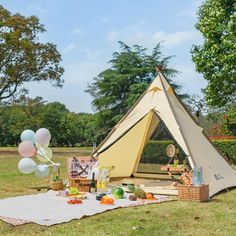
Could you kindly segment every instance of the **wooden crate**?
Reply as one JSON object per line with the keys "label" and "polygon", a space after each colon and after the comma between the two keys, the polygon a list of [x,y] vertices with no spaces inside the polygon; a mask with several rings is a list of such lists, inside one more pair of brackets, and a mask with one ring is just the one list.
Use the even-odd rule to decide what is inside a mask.
{"label": "wooden crate", "polygon": [[201,202],[208,201],[209,199],[209,185],[193,186],[179,185],[178,188],[178,197],[180,200],[193,201]]}
{"label": "wooden crate", "polygon": [[77,187],[80,192],[89,192],[91,183],[91,180],[84,178],[69,178],[69,187]]}

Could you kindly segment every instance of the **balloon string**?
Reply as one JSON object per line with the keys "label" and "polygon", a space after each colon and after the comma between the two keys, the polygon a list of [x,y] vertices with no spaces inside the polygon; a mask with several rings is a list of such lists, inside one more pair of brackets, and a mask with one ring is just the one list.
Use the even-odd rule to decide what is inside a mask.
{"label": "balloon string", "polygon": [[53,166],[54,166],[58,165],[45,156],[38,153],[36,154],[44,158],[50,162]]}

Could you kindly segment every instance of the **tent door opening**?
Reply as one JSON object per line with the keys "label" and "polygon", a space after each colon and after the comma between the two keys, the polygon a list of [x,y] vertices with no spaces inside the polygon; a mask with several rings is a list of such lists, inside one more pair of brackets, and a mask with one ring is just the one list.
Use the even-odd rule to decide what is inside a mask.
{"label": "tent door opening", "polygon": [[[172,135],[162,120],[157,114],[153,112],[152,119],[150,123],[149,129],[145,138],[144,145],[140,157],[137,161],[133,174],[136,177],[155,178],[166,179],[170,179],[168,171],[161,169],[168,164],[182,166],[186,165],[186,169],[190,169],[188,164],[186,155]],[[172,157],[168,157],[167,152],[166,154],[166,149],[170,144],[174,145],[176,153]],[[173,176],[178,175],[182,172],[179,171],[173,171]]]}

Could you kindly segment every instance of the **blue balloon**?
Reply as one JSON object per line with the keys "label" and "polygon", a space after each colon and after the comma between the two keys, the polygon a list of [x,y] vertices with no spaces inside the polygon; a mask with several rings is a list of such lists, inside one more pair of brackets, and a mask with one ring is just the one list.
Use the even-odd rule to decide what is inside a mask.
{"label": "blue balloon", "polygon": [[31,130],[28,129],[28,130],[23,131],[21,134],[21,141],[29,141],[33,143],[35,143],[35,132]]}

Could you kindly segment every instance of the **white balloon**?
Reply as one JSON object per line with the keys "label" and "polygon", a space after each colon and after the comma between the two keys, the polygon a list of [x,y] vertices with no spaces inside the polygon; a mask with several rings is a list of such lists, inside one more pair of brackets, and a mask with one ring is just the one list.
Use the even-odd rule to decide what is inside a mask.
{"label": "white balloon", "polygon": [[48,162],[48,158],[50,161],[52,157],[52,150],[50,148],[46,147],[40,147],[37,152],[37,159],[38,157],[39,161],[44,162]]}
{"label": "white balloon", "polygon": [[40,178],[42,178],[48,176],[49,172],[49,168],[48,165],[44,164],[40,164],[36,166],[35,171],[34,171],[36,176]]}
{"label": "white balloon", "polygon": [[18,166],[18,168],[21,172],[25,174],[29,174],[33,172],[35,170],[36,166],[36,165],[35,161],[30,158],[23,158],[19,161]]}
{"label": "white balloon", "polygon": [[35,137],[37,144],[42,145],[46,145],[50,142],[51,136],[51,135],[48,129],[44,128],[41,128],[37,130],[35,136]]}

